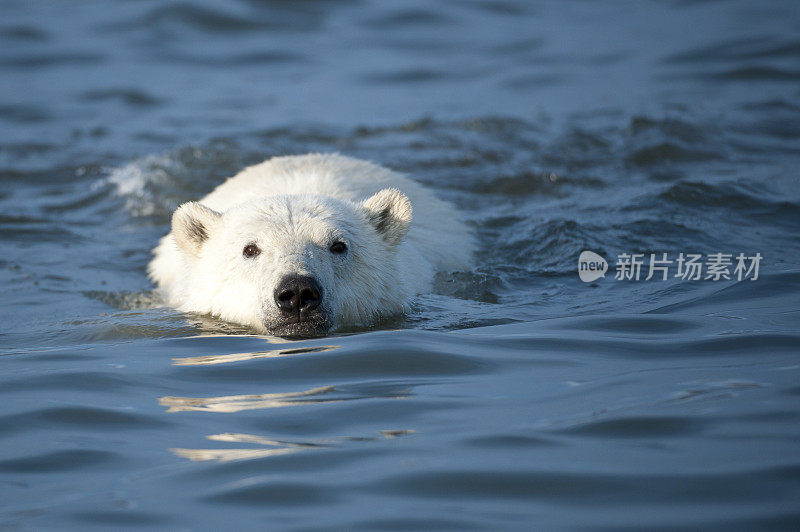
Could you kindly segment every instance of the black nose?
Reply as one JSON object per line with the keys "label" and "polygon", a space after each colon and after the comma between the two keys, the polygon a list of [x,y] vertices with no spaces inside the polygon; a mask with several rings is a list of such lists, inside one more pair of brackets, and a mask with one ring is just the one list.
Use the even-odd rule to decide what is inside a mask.
{"label": "black nose", "polygon": [[282,279],[274,293],[275,302],[283,314],[299,314],[303,316],[309,313],[318,307],[322,299],[322,291],[318,283],[312,277],[304,276],[289,276]]}

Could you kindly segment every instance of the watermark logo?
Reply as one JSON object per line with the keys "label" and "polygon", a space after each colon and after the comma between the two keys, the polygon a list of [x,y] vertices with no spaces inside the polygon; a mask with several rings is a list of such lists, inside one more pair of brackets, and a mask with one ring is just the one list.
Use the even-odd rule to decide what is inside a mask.
{"label": "watermark logo", "polygon": [[603,257],[591,251],[585,250],[580,254],[578,264],[578,272],[580,279],[584,282],[588,283],[604,277],[608,269],[608,263]]}
{"label": "watermark logo", "polygon": [[[734,280],[741,281],[747,279],[754,281],[758,279],[762,256],[759,252],[749,257],[743,253],[712,253],[705,256],[699,254],[681,253],[673,259],[667,253],[651,254],[622,253],[617,256],[614,280],[647,281],[654,279],[667,280],[672,277],[684,280]],[[604,258],[588,249],[580,254],[578,265],[578,273],[581,280],[588,283],[604,277],[609,265]]]}

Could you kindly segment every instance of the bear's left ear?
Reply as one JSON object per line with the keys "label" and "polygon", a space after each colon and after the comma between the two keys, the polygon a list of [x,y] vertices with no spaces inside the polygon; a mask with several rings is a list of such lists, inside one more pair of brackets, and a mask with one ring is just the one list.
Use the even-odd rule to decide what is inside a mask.
{"label": "bear's left ear", "polygon": [[198,256],[203,243],[208,239],[210,233],[220,221],[221,214],[197,202],[189,202],[181,205],[174,213],[172,219],[172,232],[176,242],[183,251],[191,256]]}
{"label": "bear's left ear", "polygon": [[365,210],[369,220],[386,242],[393,246],[398,244],[404,236],[412,219],[412,207],[408,198],[397,189],[388,188],[380,191],[363,202],[362,206]]}

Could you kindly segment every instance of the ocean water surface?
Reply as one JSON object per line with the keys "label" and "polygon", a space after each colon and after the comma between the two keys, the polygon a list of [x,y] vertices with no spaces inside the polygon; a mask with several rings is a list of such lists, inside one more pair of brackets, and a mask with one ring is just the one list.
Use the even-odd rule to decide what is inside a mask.
{"label": "ocean water surface", "polygon": [[[798,530],[800,523],[800,12],[793,1],[442,1],[185,1],[61,2],[1,0],[0,10],[0,530],[97,529],[220,530]],[[144,270],[178,203],[201,197],[227,177],[270,156],[329,151],[364,158],[408,174],[460,208],[480,243],[472,270],[438,274],[434,293],[419,297],[409,315],[375,326],[302,341],[262,336],[206,316],[184,315],[161,305]],[[681,254],[732,254],[731,279],[682,279],[672,263],[668,277],[633,280],[615,279],[618,256],[664,254],[674,261]],[[585,284],[578,278],[578,256],[588,249],[610,261],[605,277]],[[761,257],[757,278],[732,274],[737,254]]]}

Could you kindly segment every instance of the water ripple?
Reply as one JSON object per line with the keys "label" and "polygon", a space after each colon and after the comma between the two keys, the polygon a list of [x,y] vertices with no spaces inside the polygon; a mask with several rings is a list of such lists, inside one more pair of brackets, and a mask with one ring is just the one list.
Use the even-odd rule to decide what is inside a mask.
{"label": "water ripple", "polygon": [[757,476],[763,482],[762,486],[786,487],[800,479],[800,466],[795,466],[726,473],[687,475],[643,474],[573,474],[531,470],[499,472],[491,471],[445,471],[400,475],[386,479],[369,488],[382,493],[402,495],[415,498],[456,499],[533,499],[557,501],[575,506],[608,504],[621,496],[629,503],[673,504],[677,502],[715,502],[721,497],[729,501],[746,501],[751,502],[768,500],[773,496],[747,480]]}
{"label": "water ripple", "polygon": [[52,407],[4,416],[0,417],[0,434],[7,434],[25,431],[34,430],[41,426],[53,428],[66,427],[102,430],[150,429],[167,427],[171,424],[156,417],[114,410],[91,407]]}
{"label": "water ripple", "polygon": [[628,438],[641,439],[654,438],[659,439],[669,437],[682,437],[694,435],[705,429],[709,424],[708,422],[686,417],[666,417],[645,416],[613,419],[606,419],[584,423],[559,432],[563,434],[571,434],[583,436],[611,438]]}
{"label": "water ripple", "polygon": [[265,359],[244,360],[235,364],[179,366],[172,374],[180,380],[198,380],[254,382],[269,382],[316,379],[324,381],[333,378],[379,376],[383,378],[402,376],[429,376],[466,374],[490,370],[494,365],[485,359],[449,352],[437,351],[435,346],[427,345],[423,342],[416,346],[395,347],[385,341],[387,333],[380,333],[358,346],[354,346],[346,351],[320,352],[307,352],[299,356],[282,356]]}
{"label": "water ripple", "polygon": [[0,472],[13,473],[39,474],[57,472],[69,472],[94,467],[106,467],[110,464],[119,460],[119,456],[114,453],[96,450],[75,449],[54,452],[19,458],[0,460]]}
{"label": "water ripple", "polygon": [[249,479],[229,488],[221,490],[214,494],[204,498],[206,502],[242,505],[255,505],[261,507],[277,506],[286,507],[332,504],[340,500],[341,496],[335,488],[328,488],[315,483],[299,483],[277,482],[273,480],[265,480]]}

